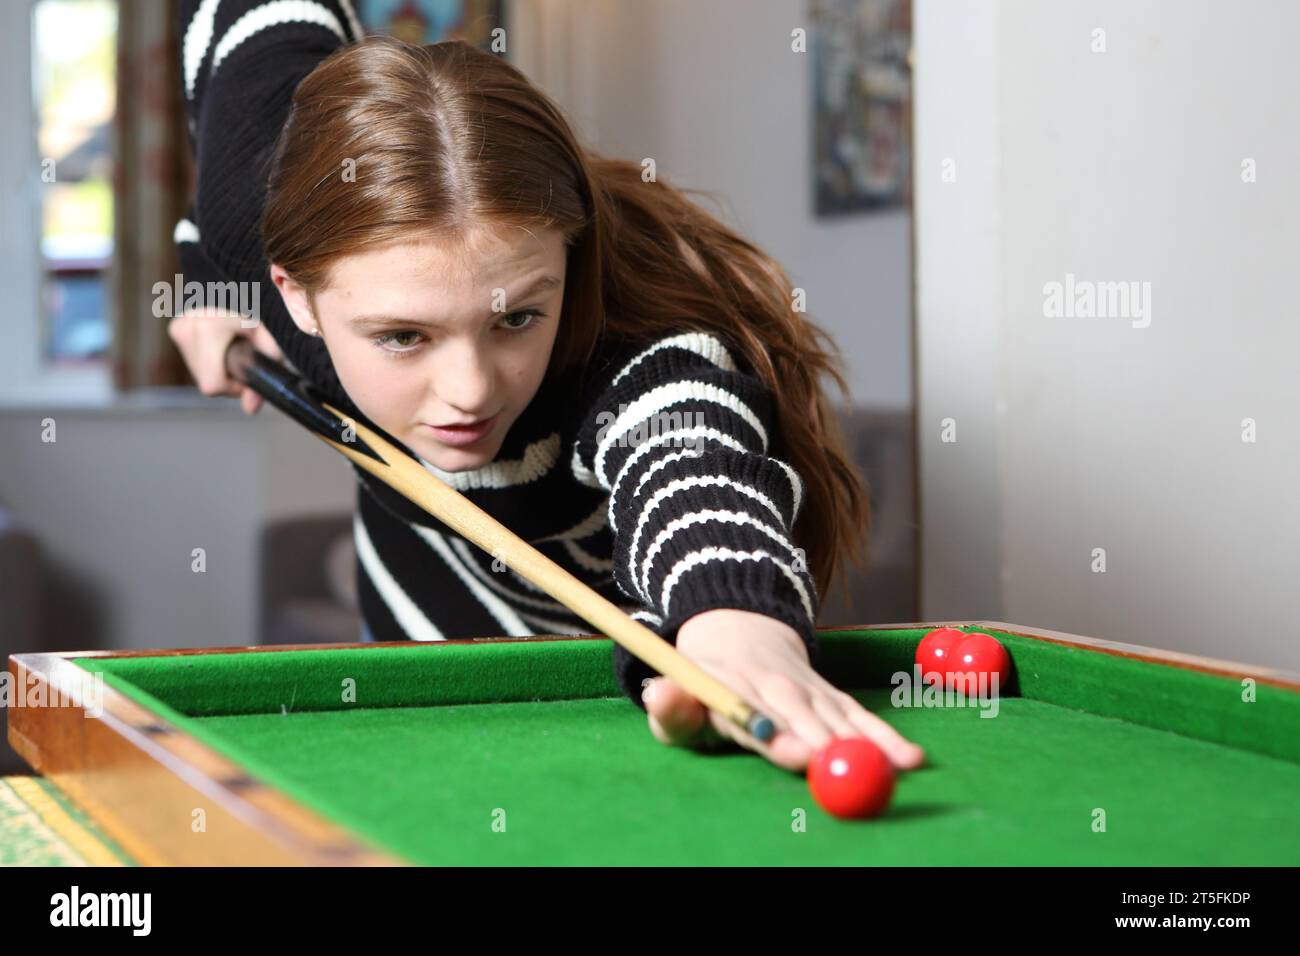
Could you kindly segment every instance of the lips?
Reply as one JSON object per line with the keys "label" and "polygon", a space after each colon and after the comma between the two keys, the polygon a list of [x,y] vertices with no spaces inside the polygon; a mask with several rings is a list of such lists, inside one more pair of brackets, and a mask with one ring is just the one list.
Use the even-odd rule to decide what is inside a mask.
{"label": "lips", "polygon": [[472,444],[482,439],[491,431],[499,416],[495,415],[490,418],[473,423],[463,425],[427,426],[436,437],[445,444],[460,446]]}

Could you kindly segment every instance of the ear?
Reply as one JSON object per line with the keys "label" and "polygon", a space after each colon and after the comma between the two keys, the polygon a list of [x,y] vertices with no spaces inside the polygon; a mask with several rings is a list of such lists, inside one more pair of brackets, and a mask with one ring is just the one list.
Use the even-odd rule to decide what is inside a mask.
{"label": "ear", "polygon": [[319,325],[313,314],[310,301],[304,288],[297,282],[281,267],[276,264],[271,264],[270,276],[281,296],[296,326],[305,334],[312,335]]}

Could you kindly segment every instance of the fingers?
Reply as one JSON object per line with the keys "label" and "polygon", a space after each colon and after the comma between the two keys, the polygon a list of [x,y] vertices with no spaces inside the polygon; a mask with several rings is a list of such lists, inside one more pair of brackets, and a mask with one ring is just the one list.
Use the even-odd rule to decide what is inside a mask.
{"label": "fingers", "polygon": [[820,749],[826,745],[834,735],[831,729],[813,708],[811,698],[806,687],[782,674],[772,674],[757,682],[756,686],[762,704],[773,719],[780,718],[789,732],[796,734],[813,750]]}
{"label": "fingers", "polygon": [[283,354],[269,331],[260,323],[241,315],[216,309],[196,309],[176,317],[168,323],[168,333],[179,349],[200,392],[212,396],[238,396],[244,413],[255,414],[263,404],[261,397],[230,376],[226,368],[226,352],[232,340],[241,336],[250,339],[256,349],[279,361],[283,360]]}
{"label": "fingers", "polygon": [[[660,677],[648,682],[643,697],[652,734],[662,743],[700,750],[714,749],[730,740],[790,771],[803,772],[816,751],[828,744],[833,737],[865,737],[880,747],[892,764],[899,769],[914,769],[924,763],[924,752],[851,697],[827,684],[825,688],[808,688],[783,675],[771,675],[754,686],[734,687],[739,694],[764,710],[779,725],[777,735],[767,743],[760,742],[725,717],[711,711],[672,680]],[[736,684],[734,675],[728,683]]]}
{"label": "fingers", "polygon": [[840,690],[818,675],[815,687],[816,710],[830,724],[834,718],[835,736],[863,736],[875,743],[898,769],[913,769],[924,764],[924,750],[909,741],[888,723],[868,710],[850,694]]}
{"label": "fingers", "polygon": [[823,723],[833,737],[848,737],[860,735],[860,731],[846,715],[841,707],[833,699],[821,694],[813,694],[811,700],[812,711]]}
{"label": "fingers", "polygon": [[845,700],[842,711],[855,732],[849,736],[862,736],[868,738],[882,750],[894,766],[899,769],[914,769],[924,764],[925,756],[923,749],[909,741],[893,727],[876,715],[868,711],[848,694],[841,694]]}
{"label": "fingers", "polygon": [[229,377],[224,366],[225,347],[236,333],[228,320],[201,312],[189,312],[173,318],[168,325],[168,333],[181,353],[200,392],[209,396],[225,395],[238,396],[243,386]]}
{"label": "fingers", "polygon": [[[806,767],[813,753],[812,748],[799,736],[784,729],[779,729],[773,739],[765,743],[759,741],[741,728],[715,712],[710,714],[715,731],[720,735],[731,739],[743,747],[761,755],[775,765],[792,772],[802,772]],[[769,711],[768,715],[780,725],[779,717]]]}

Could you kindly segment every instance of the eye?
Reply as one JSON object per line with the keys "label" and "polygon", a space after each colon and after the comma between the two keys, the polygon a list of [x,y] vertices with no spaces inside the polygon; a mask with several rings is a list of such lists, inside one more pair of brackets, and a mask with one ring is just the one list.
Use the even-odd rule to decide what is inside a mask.
{"label": "eye", "polygon": [[[505,329],[510,332],[523,332],[539,324],[536,320],[546,317],[543,312],[535,309],[526,309],[505,316],[502,320]],[[525,319],[521,325],[508,324],[513,320]]]}
{"label": "eye", "polygon": [[[373,338],[375,345],[392,356],[400,357],[414,352],[423,336],[421,333],[411,330],[403,330],[378,335]],[[405,345],[401,340],[413,336],[416,340],[403,347],[394,349],[386,347],[390,342],[400,346]]]}

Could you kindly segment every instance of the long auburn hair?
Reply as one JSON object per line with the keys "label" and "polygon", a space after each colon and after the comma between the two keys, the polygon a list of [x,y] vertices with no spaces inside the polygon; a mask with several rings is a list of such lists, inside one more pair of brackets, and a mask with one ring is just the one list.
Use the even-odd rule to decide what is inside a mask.
{"label": "long auburn hair", "polygon": [[568,240],[566,292],[549,372],[587,366],[606,335],[641,342],[688,330],[716,333],[771,393],[779,422],[768,453],[789,463],[805,482],[804,500],[792,533],[823,596],[846,564],[865,559],[869,511],[865,484],[847,457],[833,407],[821,387],[825,375],[848,397],[837,348],[829,335],[793,307],[793,285],[779,263],[687,199],[687,191],[644,178],[637,163],[602,157],[581,146],[557,106],[507,61],[459,40],[420,46],[385,37],[371,37],[329,55],[298,86],[270,163],[261,229],[267,259],[285,269],[312,297],[327,286],[329,267],[342,257],[415,237],[456,241],[470,226],[485,225],[556,229]]}

